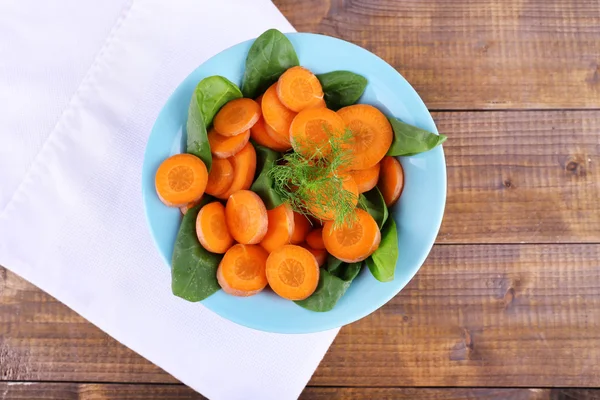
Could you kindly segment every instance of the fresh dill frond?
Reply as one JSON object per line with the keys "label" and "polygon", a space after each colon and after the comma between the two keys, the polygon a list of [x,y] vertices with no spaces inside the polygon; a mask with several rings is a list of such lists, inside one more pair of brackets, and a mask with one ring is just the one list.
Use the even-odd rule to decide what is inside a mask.
{"label": "fresh dill frond", "polygon": [[[328,143],[331,151],[323,152],[323,146],[311,146],[306,143],[304,148],[314,149],[309,157],[297,152],[291,152],[284,155],[279,164],[273,167],[270,172],[274,182],[274,190],[281,196],[282,200],[287,201],[295,212],[321,219],[326,215],[334,215],[334,225],[337,226],[343,223],[351,223],[356,219],[355,206],[357,200],[355,194],[344,189],[343,184],[347,176],[342,172],[348,170],[348,166],[351,161],[351,151],[349,146],[345,146],[352,138],[351,131],[347,130],[341,134],[329,134]],[[324,158],[323,154],[327,154]]]}

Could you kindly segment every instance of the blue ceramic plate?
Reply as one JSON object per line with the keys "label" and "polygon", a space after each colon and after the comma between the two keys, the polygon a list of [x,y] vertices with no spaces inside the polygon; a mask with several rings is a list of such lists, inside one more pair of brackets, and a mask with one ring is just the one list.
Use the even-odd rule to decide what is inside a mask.
{"label": "blue ceramic plate", "polygon": [[[333,310],[325,313],[311,312],[277,296],[268,290],[248,298],[240,298],[228,295],[220,291],[201,303],[223,317],[242,325],[264,331],[283,333],[309,333],[340,327],[366,316],[385,304],[405,286],[421,266],[431,249],[441,224],[446,198],[446,167],[442,148],[438,147],[431,151],[416,156],[400,158],[405,174],[405,185],[400,201],[390,210],[398,228],[399,238],[399,254],[394,281],[386,283],[377,282],[365,267]],[[143,167],[143,196],[148,224],[159,251],[168,267],[181,219],[179,209],[165,207],[157,197],[154,187],[154,177],[159,164],[170,155],[184,151],[184,131],[190,99],[197,82],[210,75],[222,75],[241,86],[247,52],[253,41],[248,41],[234,46],[214,56],[190,74],[177,88],[160,113],[148,140]],[[361,47],[332,37],[302,33],[287,34],[293,44],[301,64],[317,74],[338,70],[349,70],[365,76],[369,83],[360,102],[376,106],[385,113],[399,118],[406,122],[437,133],[434,122],[422,100],[406,80],[384,61]]]}

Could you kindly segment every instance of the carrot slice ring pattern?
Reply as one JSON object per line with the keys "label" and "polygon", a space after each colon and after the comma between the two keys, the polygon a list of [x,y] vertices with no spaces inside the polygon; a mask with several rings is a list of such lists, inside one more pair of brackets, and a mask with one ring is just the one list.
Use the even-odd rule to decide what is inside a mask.
{"label": "carrot slice ring pattern", "polygon": [[295,112],[299,112],[307,108],[310,108],[320,104],[324,95],[322,87],[317,77],[312,72],[305,68],[300,66],[291,67],[281,75],[277,83],[277,95],[282,104],[289,109]]}
{"label": "carrot slice ring pattern", "polygon": [[380,162],[387,152],[392,143],[393,135],[393,131],[390,123],[383,113],[373,106],[364,104],[357,104],[345,107],[337,111],[351,132],[351,141],[347,144],[352,152],[351,170],[363,170],[371,167]]}
{"label": "carrot slice ring pattern", "polygon": [[272,252],[267,259],[266,272],[268,282],[273,291],[282,297],[291,300],[302,300],[310,296],[316,289],[319,279],[319,266],[317,261],[312,253],[303,247],[295,245],[285,245],[280,248]]}
{"label": "carrot slice ring pattern", "polygon": [[219,202],[212,202],[202,207],[199,212],[196,221],[196,231],[200,244],[207,250],[213,253],[222,254],[226,252],[233,244],[233,238],[230,234],[226,223],[225,212],[225,207]]}
{"label": "carrot slice ring pattern", "polygon": [[208,173],[205,164],[196,156],[189,154],[178,154],[170,157],[161,163],[155,175],[155,186],[159,199],[166,205],[172,207],[182,207],[201,198],[205,190],[208,178]]}
{"label": "carrot slice ring pattern", "polygon": [[241,190],[232,194],[227,201],[225,212],[227,224],[230,233],[237,242],[244,244],[257,244],[262,240],[267,232],[268,226],[268,216],[266,208],[261,198],[254,192],[247,190]]}
{"label": "carrot slice ring pattern", "polygon": [[357,220],[352,222],[347,222],[341,225],[335,227],[332,221],[325,222],[323,229],[323,240],[327,251],[335,257],[343,261],[350,263],[361,261],[367,258],[378,248],[381,238],[381,234],[377,223],[369,213],[361,209],[356,209],[357,216]]}
{"label": "carrot slice ring pattern", "polygon": [[257,121],[261,115],[261,107],[256,101],[246,98],[238,98],[230,101],[222,107],[216,115],[213,122],[214,128],[218,133],[224,136],[234,136],[249,130]]}
{"label": "carrot slice ring pattern", "polygon": [[269,254],[260,246],[254,245],[236,244],[227,251],[221,261],[217,270],[217,279],[222,289],[227,293],[232,295],[245,297],[257,294],[265,288],[267,284],[266,271],[266,262]]}

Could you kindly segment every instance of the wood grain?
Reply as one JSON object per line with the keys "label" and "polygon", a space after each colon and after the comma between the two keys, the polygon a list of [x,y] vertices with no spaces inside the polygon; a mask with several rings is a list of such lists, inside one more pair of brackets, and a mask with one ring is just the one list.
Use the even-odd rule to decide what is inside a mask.
{"label": "wood grain", "polygon": [[[411,400],[415,399],[426,400],[457,400],[470,399],[493,400],[549,400],[568,399],[587,400],[598,399],[600,395],[600,390],[578,390],[522,389],[504,389],[442,388],[438,389],[428,388],[417,389],[411,388],[327,388],[307,387],[301,396],[299,400]],[[109,399],[130,400],[204,400],[205,397],[182,385],[101,384],[53,383],[16,382],[6,383],[0,382],[0,400],[43,400],[47,399],[58,400],[105,400]]]}
{"label": "wood grain", "polygon": [[106,382],[179,382],[168,374],[131,350],[121,345],[112,338],[58,301],[16,275],[0,267],[0,380],[40,380]]}
{"label": "wood grain", "polygon": [[600,245],[454,245],[435,247],[422,269],[404,290],[379,311],[362,320],[343,329],[312,380],[313,385],[354,386],[358,385],[385,386],[600,386],[600,351],[598,347],[600,316]]}
{"label": "wood grain", "polygon": [[372,51],[388,62],[407,78],[431,109],[600,108],[600,8],[597,0],[566,1],[562,0],[458,0],[451,3],[437,0],[304,0],[274,0],[276,4],[297,30],[327,34],[353,42]]}
{"label": "wood grain", "polygon": [[[494,387],[563,386],[600,387],[600,351],[598,347],[600,320],[600,245],[565,245],[437,245],[417,275],[401,293],[376,313],[343,329],[310,382],[317,386],[489,386]],[[60,304],[9,272],[4,272],[0,287],[1,379],[8,380],[150,382],[174,382],[173,378],[119,344]]]}
{"label": "wood grain", "polygon": [[[426,400],[457,400],[470,399],[493,400],[595,400],[600,398],[600,390],[578,389],[530,389],[526,388],[514,389],[442,388],[330,388],[306,387],[299,400],[411,400],[415,399]],[[4,383],[0,382],[0,400],[43,400],[47,399],[58,400],[105,400],[109,399],[130,400],[205,400],[205,397],[182,385],[107,384],[48,383],[26,382],[18,382]]]}
{"label": "wood grain", "polygon": [[447,165],[448,195],[443,224],[437,240],[442,243],[554,243],[577,242],[600,243],[600,111],[524,111],[520,112],[434,112],[434,118],[440,131],[450,136],[444,147]]}

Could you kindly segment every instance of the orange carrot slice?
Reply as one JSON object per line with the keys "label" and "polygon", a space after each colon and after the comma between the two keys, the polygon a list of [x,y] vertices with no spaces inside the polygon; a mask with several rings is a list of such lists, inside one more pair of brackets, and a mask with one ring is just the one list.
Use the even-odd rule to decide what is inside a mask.
{"label": "orange carrot slice", "polygon": [[283,298],[291,300],[301,300],[310,296],[316,289],[319,279],[319,265],[313,254],[304,248],[296,245],[285,245],[271,253],[267,259],[266,268],[266,273],[268,282],[273,291]]}
{"label": "orange carrot slice", "polygon": [[173,207],[181,207],[186,205],[201,198],[205,190],[208,178],[208,173],[205,164],[196,156],[189,154],[177,154],[166,159],[159,167],[155,176],[155,187],[159,198],[165,205]]}
{"label": "orange carrot slice", "polygon": [[389,156],[385,156],[381,163],[381,170],[379,180],[377,185],[382,194],[386,204],[388,207],[396,203],[402,192],[404,185],[404,173],[401,165],[397,158]]}
{"label": "orange carrot slice", "polygon": [[289,132],[291,143],[295,151],[307,157],[326,157],[331,151],[330,139],[333,135],[339,137],[343,135],[345,130],[345,124],[342,118],[335,112],[326,108],[313,108],[302,111],[296,115],[291,124]]}
{"label": "orange carrot slice", "polygon": [[324,94],[319,80],[312,72],[305,68],[300,66],[296,66],[288,69],[281,75],[277,83],[277,94],[279,99],[284,106],[293,111],[298,112],[311,107],[319,103],[323,98]]}
{"label": "orange carrot slice", "polygon": [[233,180],[229,188],[224,193],[216,195],[215,196],[221,199],[227,199],[232,194],[240,190],[249,189],[252,183],[256,169],[256,153],[252,144],[248,142],[241,151],[229,159],[233,167]]}
{"label": "orange carrot slice", "polygon": [[299,244],[305,241],[306,236],[311,229],[311,223],[306,216],[296,212],[294,212],[294,230],[291,239],[291,244]]}
{"label": "orange carrot slice", "polygon": [[[257,122],[251,129],[251,136],[254,141],[261,145],[274,150],[281,152],[289,150],[291,146],[289,145],[283,144],[272,137],[277,135],[273,132],[271,135],[267,132],[267,126],[265,123],[263,118],[261,117]],[[270,126],[268,129],[271,129]]]}
{"label": "orange carrot slice", "polygon": [[316,108],[327,108],[327,107],[326,103],[324,99],[322,99],[317,102],[309,107],[307,107],[307,109]]}
{"label": "orange carrot slice", "polygon": [[236,244],[227,251],[221,261],[217,270],[217,279],[222,289],[227,293],[232,295],[245,297],[257,294],[265,288],[267,284],[266,271],[266,263],[268,256],[267,252],[261,247],[257,245],[252,245]]}
{"label": "orange carrot slice", "polygon": [[383,113],[376,108],[372,106],[364,104],[357,104],[345,107],[337,111],[342,118],[348,128],[352,133],[352,139],[348,145],[352,152],[351,170],[363,170],[371,167],[378,163],[384,156],[387,152],[392,142],[393,135],[393,131],[390,123]]}
{"label": "orange carrot slice", "polygon": [[377,184],[379,178],[380,172],[381,163],[377,163],[372,167],[362,170],[351,171],[349,172],[356,182],[359,193],[363,193],[368,191],[374,188]]}
{"label": "orange carrot slice", "polygon": [[305,243],[300,245],[303,247],[313,254],[319,266],[320,267],[324,265],[326,263],[328,255],[327,251],[323,249],[315,249],[309,246],[309,245]]}
{"label": "orange carrot slice", "polygon": [[[180,208],[181,213],[184,215],[192,208],[199,204],[202,199],[202,197],[195,201],[193,201],[181,207]],[[204,191],[207,193],[209,192]],[[208,183],[207,186],[208,188]]]}
{"label": "orange carrot slice", "polygon": [[[330,220],[334,220],[336,216],[334,207],[328,207],[328,203],[324,203],[322,202],[307,203],[307,207],[312,214],[318,218],[324,221]],[[352,203],[355,207],[358,203],[358,194],[359,196],[357,185],[353,178],[349,175],[342,175],[342,189],[350,193],[352,198]],[[319,198],[319,195],[315,193],[315,198]]]}
{"label": "orange carrot slice", "polygon": [[282,135],[278,133],[272,128],[267,124],[265,122],[265,131],[270,138],[277,143],[280,148],[285,149],[281,151],[287,151],[292,149],[291,143],[289,140],[289,133],[286,135]]}
{"label": "orange carrot slice", "polygon": [[381,234],[377,224],[368,212],[357,208],[357,221],[349,222],[335,228],[332,221],[325,222],[323,229],[323,240],[327,251],[340,260],[351,263],[361,261],[368,257],[378,248],[381,238]]}
{"label": "orange carrot slice", "polygon": [[277,95],[276,84],[273,84],[264,94],[262,100],[262,111],[265,122],[272,129],[272,133],[276,135],[277,141],[290,146],[289,130],[296,113],[285,107],[280,101]]}
{"label": "orange carrot slice", "polygon": [[231,161],[228,159],[223,159],[215,158],[212,162],[212,166],[208,176],[208,180],[205,192],[210,195],[217,196],[225,192],[231,187],[234,177],[234,170]]}
{"label": "orange carrot slice", "polygon": [[242,133],[250,129],[258,120],[261,115],[261,107],[256,101],[246,98],[238,98],[230,101],[222,107],[216,115],[213,122],[214,128],[218,133],[224,136],[234,136]]}
{"label": "orange carrot slice", "polygon": [[314,249],[323,250],[325,249],[325,245],[323,240],[322,233],[323,229],[321,228],[315,228],[311,232],[310,231],[306,237],[306,241],[307,245]]}
{"label": "orange carrot slice", "polygon": [[268,226],[268,216],[266,208],[261,198],[254,192],[247,190],[239,190],[232,194],[227,201],[225,212],[227,225],[230,233],[237,242],[244,244],[257,244],[262,240],[267,232]]}
{"label": "orange carrot slice", "polygon": [[268,229],[266,234],[260,244],[269,253],[285,245],[290,243],[294,229],[294,215],[290,206],[286,203],[284,203],[271,210],[267,210],[268,218]]}
{"label": "orange carrot slice", "polygon": [[210,252],[220,254],[225,253],[233,244],[233,238],[230,234],[226,223],[225,212],[225,207],[219,202],[212,202],[202,207],[199,212],[196,221],[196,232],[199,241],[204,248]]}
{"label": "orange carrot slice", "polygon": [[224,136],[218,133],[215,129],[211,129],[208,134],[208,141],[211,149],[211,153],[217,158],[221,158],[221,159],[230,157],[236,154],[248,143],[250,136],[250,129],[234,136]]}

